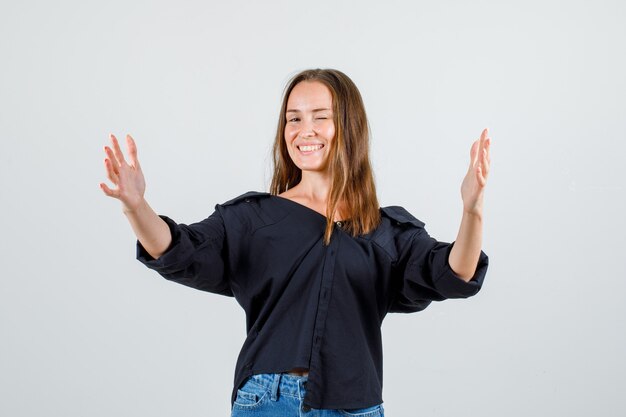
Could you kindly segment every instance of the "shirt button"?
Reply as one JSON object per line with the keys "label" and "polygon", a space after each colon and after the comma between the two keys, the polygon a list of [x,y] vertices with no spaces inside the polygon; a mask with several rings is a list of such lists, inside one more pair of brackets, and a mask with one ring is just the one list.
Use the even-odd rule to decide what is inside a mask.
{"label": "shirt button", "polygon": [[341,227],[342,226],[342,222],[341,221],[337,221],[336,223],[338,227]]}
{"label": "shirt button", "polygon": [[245,202],[250,202],[250,199],[249,198],[245,198]]}

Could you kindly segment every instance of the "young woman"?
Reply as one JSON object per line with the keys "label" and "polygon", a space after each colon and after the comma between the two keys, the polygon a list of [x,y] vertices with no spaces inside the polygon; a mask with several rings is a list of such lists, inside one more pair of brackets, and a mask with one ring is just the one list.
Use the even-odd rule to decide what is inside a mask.
{"label": "young woman", "polygon": [[126,162],[116,138],[111,134],[112,148],[105,146],[107,177],[117,188],[99,184],[106,195],[119,199],[137,238],[137,259],[170,280],[202,290],[236,298],[246,313],[247,336],[237,360],[231,403],[233,417],[254,411],[257,416],[296,415],[336,415],[383,416],[381,323],[388,312],[420,312],[433,301],[473,296],[481,289],[489,259],[481,250],[483,194],[489,170],[490,139],[486,128],[470,149],[470,165],[461,187],[463,214],[457,238],[453,243],[439,242],[427,234],[423,223],[400,206],[379,207],[369,157],[369,130],[361,95],[352,81],[340,71],[314,69],[299,73],[286,85],[274,146],[274,173],[269,193],[250,191],[215,207],[215,211],[201,222],[180,225],[165,215],[156,215],[144,198],[145,183],[133,138],[125,137],[130,161]]}

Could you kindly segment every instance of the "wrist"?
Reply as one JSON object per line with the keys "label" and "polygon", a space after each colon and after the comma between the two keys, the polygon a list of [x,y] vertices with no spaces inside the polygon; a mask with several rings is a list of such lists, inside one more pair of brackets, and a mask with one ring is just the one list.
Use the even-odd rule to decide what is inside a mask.
{"label": "wrist", "polygon": [[471,209],[464,209],[463,213],[463,217],[482,222],[483,216],[482,209],[480,208],[475,208]]}
{"label": "wrist", "polygon": [[135,214],[139,212],[144,210],[148,205],[146,200],[142,197],[140,197],[140,199],[135,203],[131,205],[128,205],[124,203],[122,205],[122,210],[124,214],[129,215]]}

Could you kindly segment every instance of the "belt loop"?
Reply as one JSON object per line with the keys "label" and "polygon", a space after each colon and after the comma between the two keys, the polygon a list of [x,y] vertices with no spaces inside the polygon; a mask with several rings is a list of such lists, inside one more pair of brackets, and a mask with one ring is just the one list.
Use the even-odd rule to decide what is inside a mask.
{"label": "belt loop", "polygon": [[277,401],[278,399],[278,391],[281,377],[281,373],[275,373],[273,376],[274,379],[272,384],[271,391],[271,400],[273,401]]}

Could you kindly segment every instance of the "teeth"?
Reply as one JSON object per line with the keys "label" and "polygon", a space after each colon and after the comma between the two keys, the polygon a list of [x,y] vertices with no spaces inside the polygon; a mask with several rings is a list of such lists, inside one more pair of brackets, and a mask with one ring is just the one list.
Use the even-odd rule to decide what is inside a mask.
{"label": "teeth", "polygon": [[315,151],[320,149],[324,146],[320,144],[316,145],[311,145],[303,146],[299,146],[299,149],[304,152],[313,151]]}

